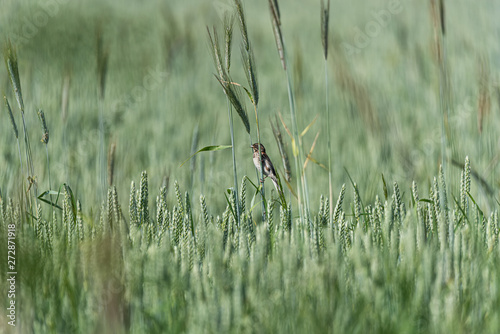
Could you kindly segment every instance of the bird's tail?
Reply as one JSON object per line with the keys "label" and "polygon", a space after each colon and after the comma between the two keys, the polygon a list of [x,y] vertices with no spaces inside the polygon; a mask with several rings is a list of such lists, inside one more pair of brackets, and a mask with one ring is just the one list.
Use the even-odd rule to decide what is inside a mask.
{"label": "bird's tail", "polygon": [[279,192],[280,192],[277,179],[276,176],[272,175],[269,175],[269,176],[271,179],[275,187],[279,194]]}

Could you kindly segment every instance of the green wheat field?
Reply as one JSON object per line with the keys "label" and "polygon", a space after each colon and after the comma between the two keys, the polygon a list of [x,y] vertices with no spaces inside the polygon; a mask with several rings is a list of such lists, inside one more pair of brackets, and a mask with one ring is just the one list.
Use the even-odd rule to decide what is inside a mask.
{"label": "green wheat field", "polygon": [[[195,0],[103,0],[2,0],[0,6],[1,59],[0,92],[0,333],[500,333],[500,26],[498,1],[434,0],[313,0]],[[279,176],[279,188],[261,176],[253,165],[251,144],[262,142]]]}

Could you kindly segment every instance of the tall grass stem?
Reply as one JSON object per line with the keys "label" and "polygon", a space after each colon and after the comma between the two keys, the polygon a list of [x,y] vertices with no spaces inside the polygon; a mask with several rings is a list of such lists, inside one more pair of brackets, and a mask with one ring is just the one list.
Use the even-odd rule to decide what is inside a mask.
{"label": "tall grass stem", "polygon": [[229,121],[230,131],[231,142],[232,150],[231,148],[232,156],[233,172],[234,182],[234,192],[236,200],[235,203],[236,209],[237,223],[240,227],[240,207],[238,187],[238,182],[236,162],[235,151],[235,145],[234,134],[233,121],[232,108],[229,99],[227,99],[227,104]]}
{"label": "tall grass stem", "polygon": [[327,133],[328,139],[327,137],[328,155],[328,164],[329,186],[329,203],[330,201],[329,223],[331,226],[332,222],[333,206],[331,205],[333,202],[332,176],[332,164],[331,160],[332,156],[331,145],[331,140],[330,117],[329,102],[328,77],[327,64],[327,60],[325,57],[325,104],[327,119]]}

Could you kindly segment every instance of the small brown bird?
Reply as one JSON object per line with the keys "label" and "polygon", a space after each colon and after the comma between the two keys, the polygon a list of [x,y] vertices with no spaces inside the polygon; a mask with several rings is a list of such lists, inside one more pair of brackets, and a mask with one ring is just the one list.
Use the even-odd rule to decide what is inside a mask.
{"label": "small brown bird", "polygon": [[277,191],[279,191],[278,183],[276,173],[273,165],[269,157],[266,153],[265,148],[261,143],[260,146],[260,155],[259,152],[258,146],[260,144],[256,143],[250,146],[253,150],[253,161],[256,168],[260,172],[261,168],[261,164],[260,157],[261,155],[263,161],[262,165],[264,168],[263,173],[264,177],[270,177]]}

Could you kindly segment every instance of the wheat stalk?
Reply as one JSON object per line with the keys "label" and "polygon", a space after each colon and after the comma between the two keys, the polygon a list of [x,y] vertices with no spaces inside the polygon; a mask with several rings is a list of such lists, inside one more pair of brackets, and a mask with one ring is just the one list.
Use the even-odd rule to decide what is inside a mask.
{"label": "wheat stalk", "polygon": [[98,187],[96,188],[98,192],[98,198],[101,200],[106,193],[106,177],[107,175],[106,170],[105,151],[106,143],[104,123],[104,101],[106,86],[106,80],[108,67],[109,51],[104,46],[104,41],[102,27],[99,25],[96,30],[96,47],[98,90],[98,97],[99,133],[99,142],[98,167]]}
{"label": "wheat stalk", "polygon": [[[331,157],[332,153],[331,148],[331,141],[330,118],[329,104],[328,71],[327,63],[328,53],[328,32],[330,4],[330,0],[327,0],[327,3],[325,7],[324,0],[321,0],[321,39],[323,48],[324,56],[325,88],[325,104],[327,119],[327,136],[328,158],[329,191],[329,199],[330,203],[333,203],[332,172],[332,168]],[[333,208],[330,204],[329,220],[329,224],[332,225]]]}
{"label": "wheat stalk", "polygon": [[[257,80],[256,69],[253,52],[249,39],[247,26],[242,3],[240,0],[234,0],[236,11],[236,15],[238,19],[242,39],[241,54],[244,71],[250,88],[247,92],[253,106],[255,115],[257,136],[257,142],[260,146],[261,140],[258,112],[258,108],[259,96]],[[256,171],[257,176],[260,181],[261,187],[260,192],[262,199],[262,220],[266,221],[266,206],[267,202],[265,198],[263,167],[263,158],[259,149],[259,156],[261,163],[260,172]],[[252,140],[250,135],[250,144],[252,144]]]}
{"label": "wheat stalk", "polygon": [[4,99],[5,103],[13,129],[16,138],[18,149],[19,158],[21,169],[21,174],[24,174],[20,147],[20,143],[18,133],[18,129],[9,103],[7,98],[4,95]]}
{"label": "wheat stalk", "polygon": [[[27,178],[29,182],[28,190],[32,189],[33,191],[35,201],[38,203],[38,194],[37,185],[35,179],[31,148],[27,129],[24,108],[24,104],[19,73],[17,53],[9,40],[4,52],[4,57],[6,66],[12,86],[21,114],[23,125],[23,133],[25,145],[25,149],[27,172]],[[32,204],[28,201],[29,211],[31,212],[35,209]]]}
{"label": "wheat stalk", "polygon": [[282,136],[281,128],[278,121],[278,117],[279,116],[275,115],[275,126],[271,120],[270,121],[271,126],[273,133],[273,134],[277,143],[284,169],[285,175],[285,180],[288,182],[292,181],[291,180],[291,170],[290,163],[287,151],[286,151]]}
{"label": "wheat stalk", "polygon": [[440,105],[442,116],[442,132],[441,136],[442,156],[442,163],[444,168],[446,161],[446,151],[450,134],[448,122],[450,90],[447,71],[446,46],[444,42],[445,34],[446,30],[445,25],[445,11],[444,0],[439,0],[439,4],[434,0],[430,0],[431,19],[433,24],[433,28],[435,45],[439,70],[439,89]]}
{"label": "wheat stalk", "polygon": [[[230,133],[233,168],[233,184],[235,192],[235,196],[238,197],[237,170],[236,166],[235,149],[234,128],[231,104],[234,106],[242,121],[243,122],[248,133],[250,133],[250,126],[244,105],[240,101],[238,93],[229,76],[229,72],[231,63],[231,52],[234,20],[234,16],[225,15],[224,20],[224,36],[225,45],[224,64],[223,62],[217,32],[213,27],[213,33],[207,28],[208,35],[210,43],[211,54],[219,76],[216,78],[221,85],[226,96]],[[240,215],[240,209],[239,202],[237,199],[236,204],[238,225],[239,225]]]}
{"label": "wheat stalk", "polygon": [[237,112],[245,127],[246,132],[250,134],[250,125],[244,103],[242,101],[239,90],[236,89],[234,84],[229,75],[223,66],[222,55],[220,49],[218,35],[214,27],[211,33],[209,28],[207,26],[207,31],[208,33],[212,57],[213,57],[215,65],[218,71],[218,76],[216,78],[220,84],[226,96],[229,100]]}
{"label": "wheat stalk", "polygon": [[[42,136],[41,141],[45,146],[47,164],[47,168],[49,184],[49,190],[52,190],[51,183],[50,162],[49,158],[48,149],[49,135],[49,131],[46,122],[45,115],[42,109],[39,109],[38,113],[37,113],[41,124],[42,132]],[[52,193],[50,196],[51,203],[52,205]]]}
{"label": "wheat stalk", "polygon": [[[299,212],[303,221],[306,217],[309,222],[310,220],[310,208],[307,182],[307,178],[304,170],[299,167],[304,165],[303,164],[302,160],[304,156],[301,139],[299,135],[295,105],[295,99],[293,93],[291,78],[288,70],[285,45],[281,28],[281,21],[279,8],[277,0],[269,0],[269,5],[271,16],[271,20],[277,48],[281,63],[286,75],[287,86],[289,101],[292,124],[293,138],[293,149],[294,153],[295,167],[298,176],[297,180]],[[302,204],[302,198],[306,201]]]}
{"label": "wheat stalk", "polygon": [[[259,98],[258,86],[253,51],[250,44],[244,13],[243,6],[240,0],[234,0],[236,8],[238,20],[240,24],[240,30],[242,35],[242,39],[241,54],[246,77],[250,87],[251,91],[251,96],[252,102],[256,108],[258,104]],[[259,142],[260,145],[260,139]]]}
{"label": "wheat stalk", "polygon": [[[240,201],[238,197],[238,180],[236,164],[235,146],[234,131],[232,109],[231,104],[228,98],[226,97],[230,129],[231,144],[232,148],[231,151],[232,155],[233,169],[233,182],[234,192],[236,199],[236,208],[237,222],[240,226],[240,217],[242,209],[242,206],[240,206]],[[234,21],[235,16],[226,14],[224,18],[224,25],[225,47],[225,68],[228,74],[229,73],[231,64],[232,42],[233,33]]]}

